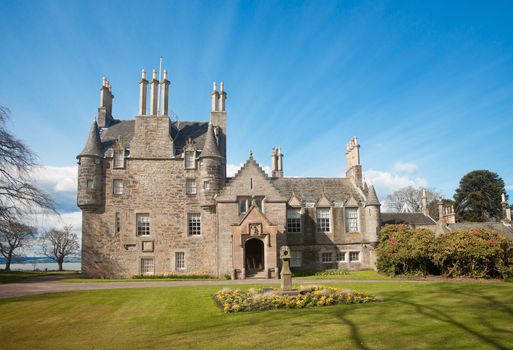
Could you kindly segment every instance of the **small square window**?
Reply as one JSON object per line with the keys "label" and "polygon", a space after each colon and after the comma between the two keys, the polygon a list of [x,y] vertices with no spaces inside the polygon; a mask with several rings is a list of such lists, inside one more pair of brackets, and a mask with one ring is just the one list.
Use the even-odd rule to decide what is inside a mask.
{"label": "small square window", "polygon": [[154,272],[154,259],[152,258],[141,258],[140,262],[141,264],[141,274],[148,275],[152,275]]}
{"label": "small square window", "polygon": [[185,154],[185,168],[188,169],[193,169],[196,167],[195,160],[195,151],[186,151]]}
{"label": "small square window", "polygon": [[137,228],[137,235],[140,236],[146,236],[150,235],[150,221],[149,214],[146,213],[136,214]]}
{"label": "small square window", "polygon": [[330,252],[323,252],[321,256],[321,259],[322,263],[331,263],[333,262],[332,258],[333,254]]}
{"label": "small square window", "polygon": [[291,251],[291,255],[290,266],[293,267],[301,267],[302,265],[302,252],[300,251]]}
{"label": "small square window", "polygon": [[188,234],[194,236],[199,236],[201,233],[201,214],[197,213],[190,213],[188,216]]}
{"label": "small square window", "polygon": [[186,179],[186,193],[191,195],[195,195],[197,193],[196,190],[196,183],[195,179]]}
{"label": "small square window", "polygon": [[203,188],[205,192],[208,192],[210,189],[210,182],[208,181],[204,181],[203,184]]}
{"label": "small square window", "polygon": [[113,182],[113,194],[118,195],[123,194],[123,180],[119,179],[114,179]]}
{"label": "small square window", "polygon": [[345,254],[346,256],[345,252],[337,252],[336,255],[336,260],[337,262],[341,262],[345,261]]}
{"label": "small square window", "polygon": [[123,150],[116,150],[118,151],[114,151],[114,155],[113,166],[115,168],[123,168],[124,166],[124,159],[125,151]]}
{"label": "small square window", "polygon": [[185,269],[185,253],[183,252],[175,252],[175,269],[176,271],[180,271]]}
{"label": "small square window", "polygon": [[94,185],[94,181],[92,180],[87,180],[87,189],[89,190],[93,190],[95,186]]}
{"label": "small square window", "polygon": [[351,251],[353,252],[349,252],[349,261],[352,262],[358,262],[360,260],[359,257],[360,252],[356,251]]}

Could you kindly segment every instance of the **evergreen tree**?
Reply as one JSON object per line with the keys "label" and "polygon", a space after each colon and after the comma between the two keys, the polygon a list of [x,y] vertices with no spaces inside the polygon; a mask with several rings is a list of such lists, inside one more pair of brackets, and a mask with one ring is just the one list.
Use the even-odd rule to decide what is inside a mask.
{"label": "evergreen tree", "polygon": [[456,191],[454,196],[455,204],[455,209],[458,220],[463,221],[481,222],[500,219],[502,216],[501,193],[505,193],[505,184],[502,178],[496,173],[486,170],[476,170],[464,175],[460,181],[459,187]]}

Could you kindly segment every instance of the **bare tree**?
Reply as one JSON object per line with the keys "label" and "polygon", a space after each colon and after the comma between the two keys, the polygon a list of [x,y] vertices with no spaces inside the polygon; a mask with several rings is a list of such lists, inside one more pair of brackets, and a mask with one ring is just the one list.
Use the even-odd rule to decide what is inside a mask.
{"label": "bare tree", "polygon": [[10,271],[11,262],[14,257],[22,255],[18,252],[24,247],[28,245],[36,235],[36,231],[35,228],[15,221],[0,221],[0,254],[6,259],[5,270]]}
{"label": "bare tree", "polygon": [[54,204],[51,198],[45,193],[32,184],[30,177],[30,173],[36,164],[36,156],[23,142],[12,135],[6,128],[6,123],[9,118],[10,111],[5,107],[0,106],[0,221],[8,222],[11,221],[18,221],[22,216],[28,212],[38,210],[50,210],[55,212]]}
{"label": "bare tree", "polygon": [[63,265],[64,259],[68,256],[78,254],[79,250],[79,240],[77,235],[72,232],[72,225],[65,225],[62,230],[52,229],[45,233],[42,238],[42,247],[44,255],[53,259],[58,263],[59,271],[63,271]]}
{"label": "bare tree", "polygon": [[428,204],[440,197],[440,193],[433,189],[423,188],[416,188],[411,186],[407,186],[396,191],[387,196],[385,199],[386,206],[391,209],[395,212],[399,212],[405,204],[412,209],[413,212],[422,212],[422,193],[424,189],[426,190],[427,202]]}

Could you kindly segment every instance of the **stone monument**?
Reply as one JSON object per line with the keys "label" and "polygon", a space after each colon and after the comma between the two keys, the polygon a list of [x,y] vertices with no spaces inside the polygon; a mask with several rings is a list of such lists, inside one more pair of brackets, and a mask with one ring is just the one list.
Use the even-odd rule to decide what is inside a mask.
{"label": "stone monument", "polygon": [[291,291],[292,289],[292,279],[291,275],[292,275],[289,264],[290,262],[291,257],[290,250],[288,246],[282,246],[280,252],[280,257],[282,261],[281,282],[281,290],[284,291]]}

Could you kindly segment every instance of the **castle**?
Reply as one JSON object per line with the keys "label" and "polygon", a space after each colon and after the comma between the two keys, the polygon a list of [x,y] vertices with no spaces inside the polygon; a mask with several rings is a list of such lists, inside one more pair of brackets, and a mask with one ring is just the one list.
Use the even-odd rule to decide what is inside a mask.
{"label": "castle", "polygon": [[235,279],[255,277],[279,278],[280,262],[278,258],[281,246],[287,245],[291,251],[291,268],[297,272],[337,268],[352,270],[375,268],[375,253],[380,225],[380,204],[374,188],[363,181],[360,160],[360,146],[356,137],[352,138],[345,148],[347,169],[345,178],[301,178],[284,176],[282,148],[272,148],[272,175],[268,176],[250,153],[249,158],[233,177],[226,176],[226,141],[228,136],[226,106],[227,94],[222,83],[213,85],[210,122],[172,121],[169,116],[169,82],[166,70],[161,80],[157,79],[157,72],[153,69],[152,80],[148,82],[144,69],[140,81],[139,110],[135,120],[117,120],[112,115],[113,95],[110,83],[104,78],[101,90],[97,121],[93,122],[85,147],[78,157],[78,185],[77,204],[81,208],[83,221],[82,242],[82,272],[88,275],[99,277],[125,277],[143,274],[205,274],[219,276],[229,275]]}

